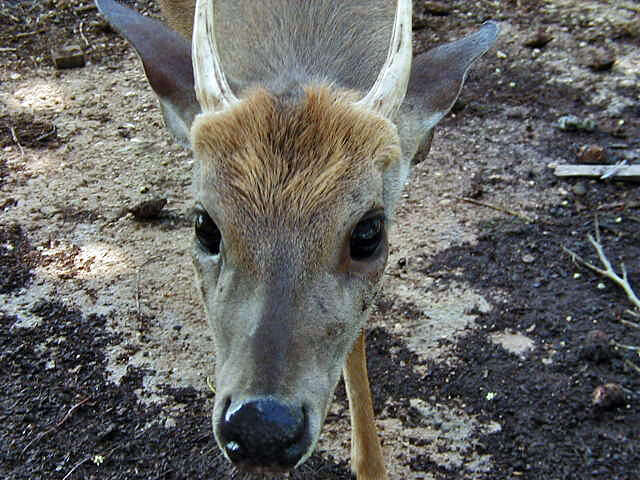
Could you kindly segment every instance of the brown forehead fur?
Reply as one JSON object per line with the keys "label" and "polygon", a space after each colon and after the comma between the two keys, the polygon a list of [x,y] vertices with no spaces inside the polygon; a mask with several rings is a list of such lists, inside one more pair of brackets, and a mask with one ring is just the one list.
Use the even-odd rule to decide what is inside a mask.
{"label": "brown forehead fur", "polygon": [[199,116],[193,129],[194,147],[206,170],[212,169],[221,197],[236,206],[242,206],[257,215],[276,219],[283,213],[307,218],[320,208],[332,203],[362,172],[377,164],[383,169],[400,155],[395,128],[384,118],[353,106],[348,94],[333,93],[327,86],[306,89],[301,101],[295,104],[283,102],[263,90],[256,90],[245,100],[230,111]]}
{"label": "brown forehead fur", "polygon": [[[322,235],[318,230],[343,197],[354,190],[365,171],[375,169],[381,175],[385,168],[400,157],[399,142],[395,128],[388,120],[353,105],[353,94],[333,92],[329,87],[320,86],[306,89],[299,102],[275,98],[264,90],[254,90],[240,103],[226,112],[200,115],[193,124],[192,135],[194,151],[201,162],[207,188],[213,188],[226,225],[238,248],[238,236],[266,236],[265,229],[271,228],[300,231],[313,222],[315,232],[306,232],[313,236]],[[303,243],[314,244],[318,239],[309,238]]]}

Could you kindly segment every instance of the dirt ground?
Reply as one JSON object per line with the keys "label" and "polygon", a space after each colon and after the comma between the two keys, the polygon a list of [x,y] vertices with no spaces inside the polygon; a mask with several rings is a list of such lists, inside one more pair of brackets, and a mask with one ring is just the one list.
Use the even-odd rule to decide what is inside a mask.
{"label": "dirt ground", "polygon": [[[553,164],[577,163],[581,146],[600,145],[606,163],[640,163],[640,2],[578,0],[455,2],[438,12],[431,2],[415,1],[415,52],[465,35],[489,17],[503,24],[498,45],[475,66],[454,109],[438,129],[431,154],[416,165],[391,237],[392,248],[384,291],[373,314],[367,335],[370,374],[379,429],[391,479],[640,479],[640,312],[618,285],[579,264],[566,249],[601,267],[588,235],[598,231],[605,252],[620,276],[625,263],[628,283],[640,294],[640,190],[637,183],[583,178],[561,179],[554,176]],[[192,479],[235,478],[214,444],[209,417],[214,395],[207,386],[215,358],[199,298],[194,290],[189,256],[192,158],[164,134],[160,113],[134,53],[101,19],[89,0],[0,0],[0,420],[0,477],[8,479]],[[316,454],[291,479],[350,479],[348,411],[343,386],[339,386]],[[57,71],[50,50],[74,44],[85,54],[85,67]],[[129,211],[141,201],[167,199],[157,219],[138,219]],[[158,11],[146,0],[127,3],[156,16]],[[567,114],[578,118],[578,128],[560,128]]]}

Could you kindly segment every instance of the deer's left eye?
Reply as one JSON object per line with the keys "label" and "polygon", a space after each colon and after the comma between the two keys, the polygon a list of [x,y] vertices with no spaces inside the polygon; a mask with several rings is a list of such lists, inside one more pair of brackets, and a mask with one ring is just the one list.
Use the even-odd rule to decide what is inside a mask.
{"label": "deer's left eye", "polygon": [[376,215],[376,216],[365,218],[358,223],[352,232],[350,240],[350,254],[353,260],[365,260],[372,257],[379,252],[380,247],[383,242],[384,238],[385,219],[383,215]]}
{"label": "deer's left eye", "polygon": [[220,247],[222,240],[222,236],[220,230],[205,209],[198,209],[195,213],[195,230],[196,236],[201,246],[208,252],[213,255],[216,255],[220,253]]}

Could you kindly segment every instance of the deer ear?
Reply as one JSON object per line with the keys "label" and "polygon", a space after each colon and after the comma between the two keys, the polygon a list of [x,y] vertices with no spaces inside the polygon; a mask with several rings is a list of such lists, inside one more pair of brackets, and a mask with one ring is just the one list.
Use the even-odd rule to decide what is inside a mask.
{"label": "deer ear", "polygon": [[158,21],[142,15],[112,0],[95,0],[99,10],[109,23],[131,43],[141,59],[149,83],[159,99],[167,128],[182,145],[189,146],[191,123],[200,110],[195,94],[190,42],[179,34]]}
{"label": "deer ear", "polygon": [[460,40],[439,46],[418,56],[413,60],[411,74],[405,99],[396,119],[405,159],[410,160],[422,144],[431,137],[430,131],[448,112],[454,104],[460,92],[467,73],[473,62],[483,54],[494,44],[499,32],[498,24],[494,22],[486,22],[480,30]]}

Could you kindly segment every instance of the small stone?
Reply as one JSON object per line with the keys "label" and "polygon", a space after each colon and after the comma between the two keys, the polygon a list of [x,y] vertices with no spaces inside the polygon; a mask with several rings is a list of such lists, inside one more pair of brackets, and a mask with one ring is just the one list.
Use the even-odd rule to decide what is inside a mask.
{"label": "small stone", "polygon": [[592,405],[596,408],[603,410],[612,409],[620,406],[624,404],[626,400],[623,388],[618,383],[608,383],[597,387],[592,394]]}
{"label": "small stone", "polygon": [[542,48],[548,44],[554,38],[541,28],[527,38],[524,43],[524,46],[530,48]]}
{"label": "small stone", "polygon": [[609,338],[608,334],[601,330],[596,330],[589,331],[580,350],[580,354],[582,358],[593,361],[597,363],[610,359],[613,355],[613,351],[609,342]]}
{"label": "small stone", "polygon": [[596,124],[593,120],[587,119],[582,119],[577,117],[573,115],[567,115],[559,118],[556,125],[560,130],[565,131],[586,131],[591,132],[596,129]]}
{"label": "small stone", "polygon": [[529,254],[525,254],[522,258],[522,261],[527,264],[531,264],[531,263],[535,262],[535,258],[533,255]]}
{"label": "small stone", "polygon": [[580,147],[577,153],[577,158],[580,163],[585,164],[603,164],[607,162],[607,157],[605,149],[602,146],[594,144],[595,145],[584,145]]}
{"label": "small stone", "polygon": [[162,210],[166,205],[168,201],[164,198],[154,198],[154,199],[143,201],[133,207],[129,208],[128,211],[138,220],[149,220],[158,219]]}
{"label": "small stone", "polygon": [[614,54],[610,52],[599,51],[593,53],[587,57],[586,62],[587,66],[591,69],[598,72],[607,71],[611,69],[616,62],[616,58]]}
{"label": "small stone", "polygon": [[587,190],[585,184],[582,182],[580,182],[575,185],[574,185],[572,189],[575,195],[580,196],[582,196],[586,194]]}
{"label": "small stone", "polygon": [[423,5],[426,12],[432,15],[439,16],[445,16],[451,13],[451,7],[445,3],[441,2],[433,1],[425,1]]}
{"label": "small stone", "polygon": [[55,66],[58,69],[80,68],[85,66],[85,58],[81,48],[76,45],[70,45],[52,51],[51,55]]}

